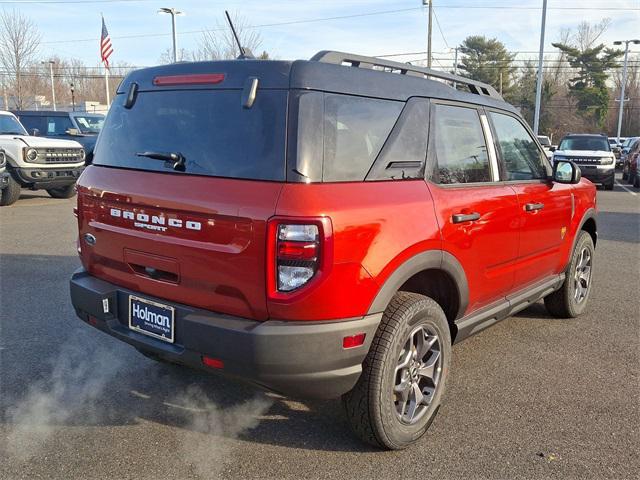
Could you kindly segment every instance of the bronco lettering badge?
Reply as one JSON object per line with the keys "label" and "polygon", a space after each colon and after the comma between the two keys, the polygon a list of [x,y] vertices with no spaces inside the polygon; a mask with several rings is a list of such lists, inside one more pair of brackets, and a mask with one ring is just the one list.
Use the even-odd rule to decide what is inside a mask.
{"label": "bronco lettering badge", "polygon": [[110,215],[113,217],[132,220],[135,227],[142,228],[154,231],[166,232],[168,227],[177,228],[184,228],[190,230],[200,231],[203,228],[201,222],[191,221],[185,221],[175,218],[168,218],[163,215],[150,215],[143,213],[136,213],[132,211],[123,210],[115,208],[110,208]]}

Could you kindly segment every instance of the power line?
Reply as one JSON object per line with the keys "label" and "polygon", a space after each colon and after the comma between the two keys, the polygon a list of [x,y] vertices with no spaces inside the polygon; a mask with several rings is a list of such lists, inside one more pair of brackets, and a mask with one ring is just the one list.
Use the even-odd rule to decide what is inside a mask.
{"label": "power line", "polygon": [[448,43],[445,37],[438,18],[435,7],[433,7],[433,12],[436,22],[438,29],[446,47],[450,49],[451,48]]}
{"label": "power line", "polygon": [[[278,26],[282,26],[320,22],[372,16],[400,13],[411,11],[421,10],[420,6],[411,8],[398,9],[346,15],[296,20],[264,24],[249,25],[245,27],[246,29],[266,28]],[[144,38],[170,36],[172,33],[155,33],[153,34],[139,34],[119,36],[111,36],[112,40],[117,39]],[[60,40],[45,42],[40,42],[43,44],[57,44],[64,43],[91,42],[96,41],[98,37],[86,39]],[[196,34],[217,31],[225,31],[226,27],[205,29],[186,31],[181,31],[179,35]]]}

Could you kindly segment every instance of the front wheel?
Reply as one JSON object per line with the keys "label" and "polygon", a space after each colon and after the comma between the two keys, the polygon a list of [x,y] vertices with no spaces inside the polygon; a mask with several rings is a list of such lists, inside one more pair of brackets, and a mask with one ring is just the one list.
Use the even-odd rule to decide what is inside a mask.
{"label": "front wheel", "polygon": [[552,315],[559,318],[574,318],[583,313],[587,303],[591,290],[593,271],[594,248],[593,239],[587,231],[580,231],[563,284],[560,289],[543,298],[548,312]]}
{"label": "front wheel", "polygon": [[614,189],[614,182],[613,180],[609,183],[604,185],[604,189],[608,191],[610,191]]}
{"label": "front wheel", "polygon": [[7,206],[11,205],[17,201],[20,197],[21,193],[21,186],[13,177],[9,175],[8,184],[2,191],[0,198],[0,206]]}
{"label": "front wheel", "polygon": [[378,447],[395,450],[405,448],[418,440],[426,431],[435,417],[441,402],[449,369],[451,354],[451,337],[446,317],[440,306],[432,299],[415,293],[398,292],[393,298],[386,310],[363,366],[363,371],[355,387],[343,397],[343,403],[352,429],[364,441]]}
{"label": "front wheel", "polygon": [[73,197],[75,194],[75,184],[71,184],[64,187],[62,187],[47,189],[47,193],[53,198],[60,199],[67,199]]}

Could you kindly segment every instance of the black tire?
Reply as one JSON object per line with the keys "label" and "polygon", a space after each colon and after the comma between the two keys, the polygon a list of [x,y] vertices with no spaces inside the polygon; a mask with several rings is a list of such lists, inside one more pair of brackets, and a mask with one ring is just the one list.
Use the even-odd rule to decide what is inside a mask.
{"label": "black tire", "polygon": [[625,181],[627,181],[629,177],[629,173],[627,171],[626,173],[623,167],[622,178],[622,180]]}
{"label": "black tire", "polygon": [[640,174],[639,176],[637,171],[634,176],[632,184],[634,188],[640,188]]}
{"label": "black tire", "polygon": [[606,184],[603,185],[605,190],[606,190],[610,191],[614,189],[614,182],[613,179],[610,183]]}
{"label": "black tire", "polygon": [[8,206],[13,204],[20,198],[21,192],[21,185],[12,177],[14,176],[9,176],[8,184],[2,191],[0,198],[0,206]]}
{"label": "black tire", "polygon": [[75,187],[75,183],[67,186],[49,189],[47,189],[47,193],[53,198],[60,199],[67,199],[72,197],[76,194]]}
{"label": "black tire", "polygon": [[[348,420],[354,432],[364,441],[377,447],[395,450],[405,448],[418,440],[426,432],[436,415],[443,395],[451,357],[451,337],[446,317],[440,306],[433,299],[414,293],[398,292],[393,298],[384,313],[382,320],[363,365],[363,371],[355,387],[342,397]],[[430,399],[427,406],[417,402],[420,406],[412,410],[416,413],[415,423],[403,423],[396,401],[408,407],[406,415],[410,415],[412,403],[401,397],[411,398],[415,394],[413,378],[418,378],[416,389],[425,400]],[[422,364],[426,372],[431,361],[432,380],[416,371],[415,357],[411,354],[418,351],[406,347],[421,336],[427,356],[428,360]],[[401,356],[406,359],[408,367],[398,370]],[[407,394],[398,393],[393,387],[411,386],[401,390]],[[433,340],[432,347],[427,346]]]}
{"label": "black tire", "polygon": [[[591,290],[593,275],[594,246],[592,237],[587,231],[580,231],[566,274],[565,280],[560,289],[550,294],[543,299],[547,310],[550,314],[558,318],[574,318],[582,314],[586,307]],[[589,273],[585,293],[580,301],[576,296],[577,284],[578,280],[577,273],[582,252],[586,250],[590,256]],[[583,285],[581,282],[581,289]]]}

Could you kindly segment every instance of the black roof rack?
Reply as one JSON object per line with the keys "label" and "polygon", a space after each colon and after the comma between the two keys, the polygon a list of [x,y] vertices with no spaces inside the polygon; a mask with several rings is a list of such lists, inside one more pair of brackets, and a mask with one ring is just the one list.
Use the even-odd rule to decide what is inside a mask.
{"label": "black roof rack", "polygon": [[363,68],[378,70],[425,78],[433,78],[449,82],[466,85],[472,93],[479,95],[483,95],[502,100],[501,95],[491,86],[487,84],[460,76],[399,62],[335,51],[320,51],[309,60],[314,61]]}

